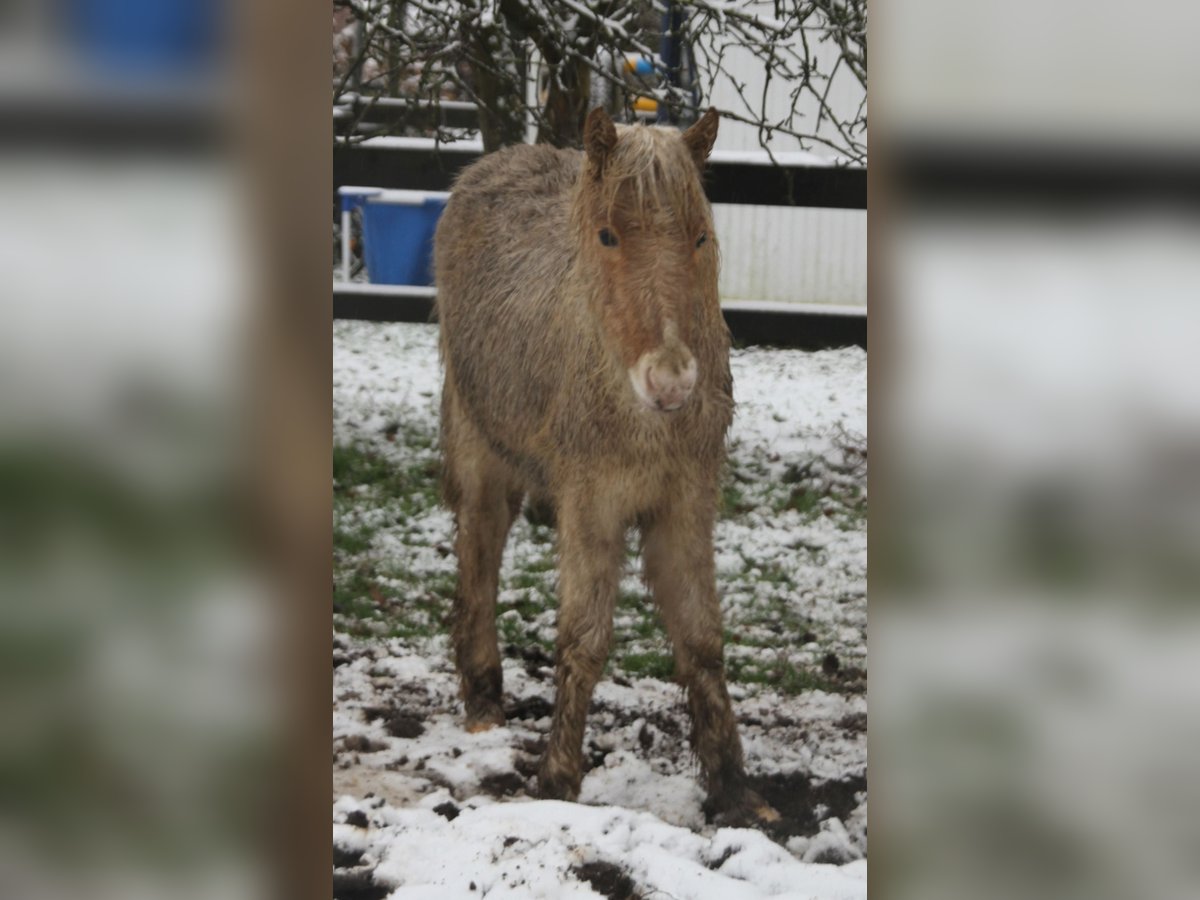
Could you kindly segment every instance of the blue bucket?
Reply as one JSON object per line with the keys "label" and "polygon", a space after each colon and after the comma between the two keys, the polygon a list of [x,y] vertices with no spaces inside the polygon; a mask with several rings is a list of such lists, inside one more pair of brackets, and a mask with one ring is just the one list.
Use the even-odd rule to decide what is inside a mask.
{"label": "blue bucket", "polygon": [[207,71],[217,59],[224,21],[225,3],[217,0],[59,0],[65,13],[65,24],[76,49],[87,60],[114,74],[161,75],[194,75]]}
{"label": "blue bucket", "polygon": [[432,285],[432,257],[434,233],[449,196],[446,192],[388,190],[367,198],[362,208],[365,261],[371,283],[407,285]]}

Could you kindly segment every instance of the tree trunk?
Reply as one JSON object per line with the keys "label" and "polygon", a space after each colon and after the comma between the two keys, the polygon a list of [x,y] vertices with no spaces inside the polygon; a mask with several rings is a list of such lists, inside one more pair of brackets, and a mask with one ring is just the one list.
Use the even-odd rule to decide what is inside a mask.
{"label": "tree trunk", "polygon": [[551,75],[543,120],[538,129],[537,142],[549,143],[557,147],[579,147],[582,142],[582,128],[586,116],[590,92],[590,71],[582,61],[568,60],[550,68]]}
{"label": "tree trunk", "polygon": [[[523,142],[525,127],[522,102],[524,83],[525,56],[524,51],[511,45],[509,37],[494,28],[471,33],[474,54],[478,59],[487,60],[487,67],[476,66],[473,75],[473,85],[477,98],[481,137],[485,154],[507,146]],[[513,54],[511,59],[503,59],[507,53]],[[495,48],[503,48],[498,54]]]}

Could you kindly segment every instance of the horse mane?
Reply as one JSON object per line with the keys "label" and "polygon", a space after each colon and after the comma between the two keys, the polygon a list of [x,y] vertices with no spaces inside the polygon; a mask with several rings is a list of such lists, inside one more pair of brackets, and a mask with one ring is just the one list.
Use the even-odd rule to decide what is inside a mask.
{"label": "horse mane", "polygon": [[667,212],[671,219],[689,221],[706,208],[706,199],[697,168],[686,146],[674,129],[641,125],[617,126],[618,140],[604,167],[603,176],[598,180],[584,177],[584,189],[598,189],[599,208],[611,222],[614,210],[619,207],[626,216],[637,221],[647,221]]}

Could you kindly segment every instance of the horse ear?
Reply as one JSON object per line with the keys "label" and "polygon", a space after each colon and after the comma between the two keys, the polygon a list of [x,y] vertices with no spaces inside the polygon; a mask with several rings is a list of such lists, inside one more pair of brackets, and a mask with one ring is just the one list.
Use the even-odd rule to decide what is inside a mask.
{"label": "horse ear", "polygon": [[703,169],[717,137],[719,118],[718,112],[714,107],[710,107],[682,136],[698,168]]}
{"label": "horse ear", "polygon": [[584,148],[591,165],[594,176],[598,178],[602,175],[605,163],[615,146],[617,139],[615,128],[607,112],[600,106],[590,112],[584,125]]}

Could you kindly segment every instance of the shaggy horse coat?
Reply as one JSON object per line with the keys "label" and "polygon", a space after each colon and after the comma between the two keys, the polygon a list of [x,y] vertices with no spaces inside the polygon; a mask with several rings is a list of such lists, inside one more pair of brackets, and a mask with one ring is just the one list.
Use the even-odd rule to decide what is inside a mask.
{"label": "shaggy horse coat", "polygon": [[692,746],[706,778],[708,812],[728,822],[772,817],[773,813],[746,785],[742,751],[726,686],[712,541],[726,437],[733,409],[728,336],[717,298],[718,246],[700,176],[718,131],[713,109],[686,132],[646,126],[615,126],[602,110],[594,110],[585,124],[585,152],[530,146],[515,146],[484,157],[460,175],[437,230],[435,255],[441,354],[446,371],[441,410],[446,502],[455,514],[459,581],[452,636],[469,730],[503,724],[501,669],[495,621],[498,574],[507,533],[527,494],[554,505],[560,561],[556,701],[551,732],[538,775],[544,797],[575,799],[582,777],[581,745],[590,698],[608,657],[627,529],[636,525],[641,531],[645,576],[673,644],[676,677],[686,688],[692,723]]}

